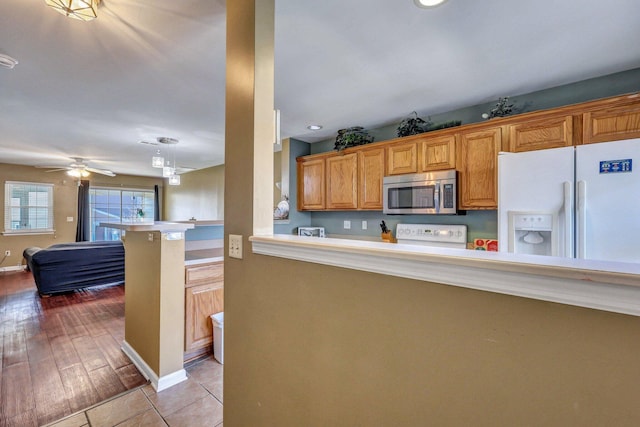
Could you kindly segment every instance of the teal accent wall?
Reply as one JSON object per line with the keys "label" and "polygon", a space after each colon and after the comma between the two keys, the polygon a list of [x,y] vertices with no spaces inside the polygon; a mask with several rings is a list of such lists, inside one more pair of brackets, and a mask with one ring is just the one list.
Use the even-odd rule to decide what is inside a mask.
{"label": "teal accent wall", "polygon": [[220,239],[224,239],[224,225],[220,224],[221,225],[198,225],[192,229],[186,230],[185,235],[185,241],[194,241],[205,240]]}
{"label": "teal accent wall", "polygon": [[311,212],[300,212],[296,209],[297,203],[296,158],[310,154],[310,144],[291,138],[289,144],[290,157],[289,180],[289,199],[290,211],[288,221],[278,222],[274,223],[274,234],[297,234],[297,227],[302,226],[309,226],[311,222]]}
{"label": "teal accent wall", "polygon": [[[333,151],[335,139],[331,139],[311,144],[292,139],[290,182],[291,202],[292,221],[285,227],[276,227],[276,233],[285,234],[297,234],[297,226],[323,226],[328,234],[361,236],[373,238],[381,236],[379,224],[382,219],[395,234],[395,226],[399,223],[462,224],[468,226],[468,241],[472,242],[475,238],[497,238],[497,210],[479,211],[468,211],[466,215],[451,216],[429,215],[384,215],[380,212],[347,211],[343,212],[297,212],[294,197],[296,193],[295,160],[297,156]],[[640,91],[640,68],[521,95],[503,94],[510,97],[510,102],[519,113],[547,109]],[[497,99],[490,102],[443,113],[431,115],[431,121],[436,124],[460,119],[463,125],[484,121],[482,114],[492,109],[496,105]],[[374,136],[376,142],[397,138],[396,130],[399,123],[390,123],[374,129],[369,129],[370,134]],[[351,220],[351,229],[347,230],[342,227],[345,220]],[[362,220],[367,220],[368,230],[362,230]],[[294,141],[298,151],[294,154]]]}
{"label": "teal accent wall", "polygon": [[[565,85],[520,95],[503,94],[502,96],[509,96],[509,103],[514,103],[514,110],[521,113],[547,109],[640,91],[640,68],[626,71]],[[431,121],[435,124],[456,120],[460,120],[463,125],[484,121],[482,114],[491,110],[497,104],[497,99],[486,103],[438,114],[431,114]],[[374,142],[378,142],[397,138],[397,128],[399,122],[389,123],[374,129],[368,129],[369,133],[375,138]],[[310,154],[332,151],[335,143],[335,137],[327,140],[310,144]],[[419,115],[426,120],[427,116]]]}

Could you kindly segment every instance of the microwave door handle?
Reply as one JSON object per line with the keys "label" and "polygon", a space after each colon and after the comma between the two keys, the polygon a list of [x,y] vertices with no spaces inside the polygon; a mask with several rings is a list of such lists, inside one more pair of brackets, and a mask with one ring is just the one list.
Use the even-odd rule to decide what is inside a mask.
{"label": "microwave door handle", "polygon": [[440,183],[439,181],[435,183],[434,198],[434,207],[436,211],[436,213],[439,213],[440,209]]}

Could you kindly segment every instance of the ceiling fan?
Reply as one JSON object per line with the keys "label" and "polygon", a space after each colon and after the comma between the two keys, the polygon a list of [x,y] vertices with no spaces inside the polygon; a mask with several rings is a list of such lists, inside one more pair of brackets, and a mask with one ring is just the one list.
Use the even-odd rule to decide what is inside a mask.
{"label": "ceiling fan", "polygon": [[78,178],[83,178],[89,176],[91,172],[104,175],[112,177],[116,175],[112,171],[104,169],[100,169],[94,168],[89,166],[84,159],[80,158],[73,158],[74,161],[67,166],[48,166],[44,165],[40,166],[34,166],[37,168],[44,168],[51,169],[45,172],[51,172],[62,171],[66,170],[68,175]]}

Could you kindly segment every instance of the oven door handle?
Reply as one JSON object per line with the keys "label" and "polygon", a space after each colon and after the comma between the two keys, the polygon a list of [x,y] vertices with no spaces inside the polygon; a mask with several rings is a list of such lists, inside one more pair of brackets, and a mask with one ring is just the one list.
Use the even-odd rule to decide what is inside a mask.
{"label": "oven door handle", "polygon": [[440,211],[440,196],[441,188],[440,181],[435,182],[434,199],[434,207],[437,213],[441,212]]}

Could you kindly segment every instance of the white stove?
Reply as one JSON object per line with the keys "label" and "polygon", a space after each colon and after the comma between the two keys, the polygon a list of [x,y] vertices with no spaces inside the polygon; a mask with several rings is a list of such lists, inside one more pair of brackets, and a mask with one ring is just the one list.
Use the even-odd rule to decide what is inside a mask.
{"label": "white stove", "polygon": [[466,249],[467,239],[467,225],[428,224],[398,224],[396,230],[397,244],[410,244],[428,246]]}

